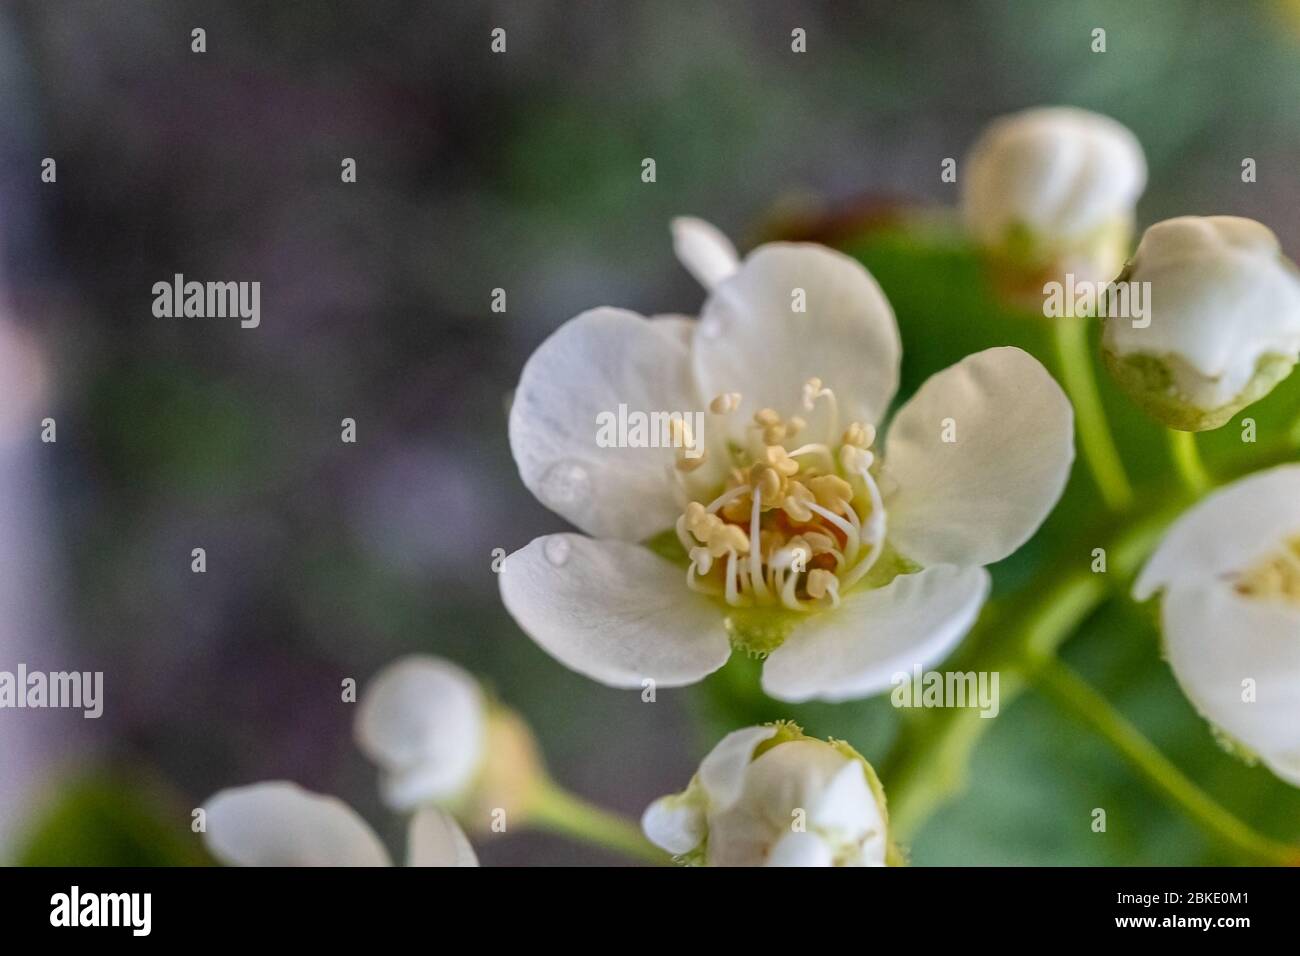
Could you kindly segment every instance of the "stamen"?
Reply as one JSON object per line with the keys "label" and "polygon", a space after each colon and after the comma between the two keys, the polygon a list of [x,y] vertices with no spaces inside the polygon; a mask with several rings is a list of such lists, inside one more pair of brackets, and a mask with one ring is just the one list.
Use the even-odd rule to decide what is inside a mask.
{"label": "stamen", "polygon": [[712,413],[719,415],[725,415],[735,411],[739,406],[742,397],[740,393],[734,392],[729,392],[720,394],[712,399],[709,406]]}
{"label": "stamen", "polygon": [[737,556],[734,551],[729,554],[726,569],[725,599],[729,606],[741,606],[742,602],[741,597],[737,590]]}
{"label": "stamen", "polygon": [[693,591],[713,597],[722,597],[724,593],[716,587],[704,580],[696,574],[697,565],[693,562],[688,568],[686,574],[688,587]]}
{"label": "stamen", "polygon": [[[751,585],[757,600],[764,601],[769,597],[766,585],[763,580],[761,547],[750,548],[749,561],[749,566]],[[763,490],[760,486],[754,493],[750,525],[750,539],[757,543],[761,543],[760,530],[760,522],[761,506],[763,499]],[[766,473],[775,476],[776,472],[770,469]]]}
{"label": "stamen", "polygon": [[806,523],[812,520],[812,512],[804,505],[808,501],[816,501],[815,495],[802,484],[796,481],[791,481],[787,495],[782,504],[782,509],[793,520],[800,523]]}
{"label": "stamen", "polygon": [[785,482],[784,477],[778,470],[767,464],[759,462],[751,466],[749,477],[750,482],[754,487],[754,496],[756,501],[760,499],[768,503],[769,509],[778,505],[783,496]]}
{"label": "stamen", "polygon": [[799,472],[800,466],[798,462],[793,460],[782,445],[772,444],[765,449],[765,459],[770,467],[776,470],[782,477],[791,477]]}
{"label": "stamen", "polygon": [[807,612],[810,608],[804,603],[799,601],[796,592],[799,574],[792,573],[790,577],[784,581],[784,585],[781,589],[780,593],[782,605],[788,609],[796,611]]}
{"label": "stamen", "polygon": [[824,507],[834,508],[852,500],[853,494],[851,485],[843,479],[836,475],[824,475],[813,478],[808,481],[808,488],[815,497],[816,501]]}
{"label": "stamen", "polygon": [[812,503],[807,503],[807,507],[833,524],[845,534],[847,541],[845,550],[846,560],[851,562],[856,556],[859,546],[859,534],[857,529],[851,524],[838,515],[819,505]]}
{"label": "stamen", "polygon": [[829,443],[839,432],[839,421],[837,401],[832,390],[824,386],[821,379],[814,377],[808,380],[803,387],[802,405],[804,409],[811,412],[819,398],[825,398],[829,407],[829,419],[827,433]]}
{"label": "stamen", "polygon": [[876,436],[876,430],[873,425],[856,422],[852,422],[845,431],[842,440],[843,444],[860,448],[864,450],[870,448],[874,443]]}
{"label": "stamen", "polygon": [[874,455],[871,451],[850,445],[843,445],[840,450],[840,462],[844,470],[851,474],[856,474],[871,467],[874,462]]}
{"label": "stamen", "polygon": [[864,470],[860,473],[869,497],[871,510],[868,520],[868,528],[871,538],[870,552],[847,575],[844,583],[846,587],[850,587],[870,571],[882,553],[886,536],[886,516],[881,494],[876,483],[868,471]]}
{"label": "stamen", "polygon": [[832,607],[836,607],[840,604],[839,593],[839,580],[835,575],[828,571],[820,569],[815,569],[809,573],[806,587],[810,597],[820,600],[828,595],[831,597]]}
{"label": "stamen", "polygon": [[1300,535],[1284,542],[1282,547],[1238,576],[1235,585],[1236,591],[1244,596],[1259,599],[1281,600],[1300,607]]}
{"label": "stamen", "polygon": [[808,443],[788,452],[788,457],[795,458],[808,455],[818,455],[822,460],[819,466],[826,472],[834,471],[834,457],[829,447],[822,443]]}
{"label": "stamen", "polygon": [[[691,472],[703,465],[707,456],[707,449],[697,447],[694,434],[688,422],[682,419],[670,419],[669,424],[672,440],[677,450],[676,455],[675,467],[681,472]],[[688,455],[687,451],[699,451],[695,456]]]}
{"label": "stamen", "polygon": [[744,496],[752,490],[748,484],[744,484],[729,490],[720,495],[706,507],[706,511],[712,514],[718,511],[729,503]]}
{"label": "stamen", "polygon": [[696,543],[689,534],[687,530],[687,519],[686,514],[681,514],[677,520],[675,528],[678,539],[683,548],[688,554],[696,547]]}

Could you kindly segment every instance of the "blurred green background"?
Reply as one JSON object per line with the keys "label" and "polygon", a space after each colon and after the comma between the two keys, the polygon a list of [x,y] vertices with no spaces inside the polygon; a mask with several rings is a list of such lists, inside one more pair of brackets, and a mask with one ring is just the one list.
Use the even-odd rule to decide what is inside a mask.
{"label": "blurred green background", "polygon": [[[49,385],[26,421],[0,439],[0,663],[103,669],[107,700],[101,721],[0,710],[0,847],[9,863],[202,863],[189,811],[218,788],[281,777],[345,798],[399,847],[401,823],[379,807],[372,770],[355,750],[338,686],[412,650],[442,654],[472,669],[533,724],[555,777],[589,799],[634,816],[657,795],[682,788],[708,746],[744,721],[792,716],[882,762],[902,722],[887,700],[790,708],[754,696],[743,659],[698,688],[660,692],[655,707],[567,672],[521,634],[500,605],[490,554],[563,526],[522,488],[506,445],[504,405],[528,353],[565,319],[595,305],[694,313],[703,294],[672,258],[666,223],[675,214],[703,215],[747,246],[774,234],[815,238],[845,247],[869,265],[897,310],[904,343],[904,397],[930,374],[980,347],[1016,343],[1053,362],[1043,321],[1003,310],[947,217],[959,187],[939,181],[941,159],[961,156],[990,117],[1034,104],[1074,104],[1114,115],[1138,134],[1152,169],[1140,224],[1183,213],[1251,215],[1275,229],[1293,259],[1300,250],[1300,5],[1271,2],[970,2],[150,3],[14,2],[0,9],[0,222],[5,318],[39,344]],[[1186,864],[1239,862],[1169,809],[1097,738],[1030,692],[989,723],[960,798],[942,808],[911,842],[916,864]],[[1221,752],[1170,678],[1149,611],[1116,599],[1090,617],[1065,654],[1198,782],[1246,820],[1277,837],[1300,841],[1300,794]],[[1037,539],[995,570],[997,600],[1013,604],[1043,567],[1087,562],[1102,508],[1080,465],[1065,499]],[[261,281],[263,325],[154,319],[151,286],[174,275]],[[1162,434],[1102,383],[1127,463],[1146,504],[1173,487]],[[522,832],[478,845],[484,864],[615,862],[612,856]],[[1260,448],[1281,441],[1300,411],[1296,377],[1255,408]],[[1211,467],[1236,470],[1250,453],[1235,421],[1203,443]],[[38,421],[57,418],[59,443],[39,443]],[[341,418],[358,420],[358,444],[338,442]],[[357,159],[358,183],[339,183],[341,158]],[[489,53],[489,32],[507,29],[507,55]],[[44,156],[58,159],[58,183],[39,182]],[[194,546],[207,548],[208,573],[189,572]],[[190,53],[190,29],[206,28],[208,52]],[[489,311],[493,288],[508,290],[508,313]],[[807,30],[808,53],[790,52],[792,28]],[[644,156],[657,159],[657,183],[640,182]],[[1258,161],[1258,182],[1240,182],[1245,156]],[[1090,52],[1093,28],[1107,30],[1107,52]],[[1094,807],[1107,809],[1107,833],[1091,832]]]}

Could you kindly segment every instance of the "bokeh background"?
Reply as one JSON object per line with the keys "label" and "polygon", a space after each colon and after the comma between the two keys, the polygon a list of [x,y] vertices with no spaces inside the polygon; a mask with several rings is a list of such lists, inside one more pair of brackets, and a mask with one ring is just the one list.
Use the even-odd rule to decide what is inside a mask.
{"label": "bokeh background", "polygon": [[[786,709],[735,691],[745,663],[700,688],[661,692],[654,707],[571,674],[524,638],[500,605],[490,555],[563,526],[522,488],[506,445],[505,405],[529,351],[569,316],[604,303],[651,313],[696,311],[703,293],[673,259],[666,225],[673,214],[703,215],[748,246],[769,235],[811,236],[846,247],[866,260],[897,309],[906,353],[904,391],[971,349],[1017,341],[1045,354],[1040,328],[995,304],[976,260],[943,226],[959,187],[939,181],[941,159],[959,158],[990,117],[1029,105],[1067,103],[1110,113],[1139,135],[1152,168],[1140,223],[1182,213],[1251,215],[1272,226],[1293,258],[1300,250],[1300,8],[1277,2],[732,2],[106,3],[53,1],[0,6],[0,667],[103,669],[105,716],[0,710],[0,853],[8,863],[203,863],[188,814],[217,788],[279,777],[346,798],[400,848],[400,824],[378,805],[372,768],[356,752],[338,686],[412,650],[444,654],[474,671],[533,724],[555,777],[585,797],[629,815],[685,783],[708,746],[744,719],[793,715],[881,760],[901,719],[885,702]],[[912,843],[917,864],[1234,863],[1152,793],[1105,746],[1031,693],[1001,714],[976,753],[966,794],[940,811]],[[1223,754],[1171,681],[1148,612],[1117,600],[1091,619],[1066,654],[1191,775],[1244,818],[1280,837],[1300,838],[1300,801],[1293,790]],[[154,319],[151,286],[174,275],[262,282],[262,327],[244,332],[234,320]],[[1005,601],[1100,509],[1083,473],[1042,535],[994,573]],[[1151,495],[1169,480],[1161,436],[1106,389],[1130,469]],[[515,833],[478,845],[485,864],[616,862],[615,857],[540,835]],[[1258,408],[1261,430],[1298,414],[1300,391],[1290,383]],[[1229,460],[1236,438],[1224,433],[1206,443],[1211,462]],[[1108,833],[1091,833],[1091,808],[1108,808]],[[489,32],[507,29],[508,54],[490,54]],[[39,442],[40,419],[57,419],[57,444]],[[207,548],[207,574],[190,573],[190,550]],[[343,417],[359,422],[355,446],[338,440]],[[192,28],[207,29],[207,53],[189,52]],[[1240,161],[1256,158],[1259,182],[1241,183]],[[507,289],[508,313],[489,311],[493,288]],[[808,53],[790,52],[792,28],[807,30]],[[340,182],[342,158],[357,159],[358,182]],[[1107,52],[1090,52],[1092,28],[1107,29]],[[39,181],[45,156],[57,159],[57,183]],[[645,156],[657,159],[657,183],[640,181]]]}

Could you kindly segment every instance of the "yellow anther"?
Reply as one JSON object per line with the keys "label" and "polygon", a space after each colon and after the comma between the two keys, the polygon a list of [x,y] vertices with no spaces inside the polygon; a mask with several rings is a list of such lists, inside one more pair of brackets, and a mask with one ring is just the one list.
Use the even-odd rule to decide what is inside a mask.
{"label": "yellow anther", "polygon": [[785,424],[778,424],[765,427],[762,435],[764,443],[768,445],[773,445],[778,444],[786,439],[789,430]]}
{"label": "yellow anther", "polygon": [[738,522],[747,521],[751,518],[752,504],[752,495],[745,494],[723,506],[720,513],[728,520]]}
{"label": "yellow anther", "polygon": [[781,445],[772,444],[766,447],[764,455],[766,462],[783,476],[788,477],[795,475],[800,469],[799,462],[789,457],[787,450]]}
{"label": "yellow anther", "polygon": [[687,456],[683,451],[679,450],[675,462],[676,469],[683,472],[692,472],[704,464],[707,456],[707,450],[701,450],[699,454],[693,457]]}
{"label": "yellow anther", "polygon": [[731,413],[737,409],[742,397],[740,393],[734,392],[722,393],[714,397],[710,403],[709,408],[712,413],[721,415]]}
{"label": "yellow anther", "polygon": [[810,479],[807,484],[819,505],[833,510],[839,507],[840,502],[848,502],[852,500],[852,489],[848,482],[836,475],[824,475]]}
{"label": "yellow anther", "polygon": [[814,377],[808,380],[803,387],[802,398],[802,403],[805,410],[811,411],[815,405],[817,398],[823,393],[823,384],[821,379]]}
{"label": "yellow anther", "polygon": [[876,430],[874,426],[869,424],[865,425],[859,422],[852,422],[843,434],[843,444],[863,449],[871,448],[876,436]]}
{"label": "yellow anther", "polygon": [[759,426],[768,427],[781,424],[782,420],[780,415],[773,408],[763,408],[754,414],[754,420]]}
{"label": "yellow anther", "polygon": [[715,529],[723,524],[722,520],[717,515],[708,513],[704,506],[698,502],[691,502],[685,511],[686,526],[693,536],[702,543],[706,543]]}
{"label": "yellow anther", "polygon": [[794,437],[807,426],[806,420],[798,416],[792,416],[786,423],[788,437]]}
{"label": "yellow anther", "polygon": [[799,537],[811,547],[813,555],[833,552],[838,550],[836,541],[830,535],[814,531],[805,531]]}
{"label": "yellow anther", "polygon": [[1286,543],[1283,550],[1249,569],[1237,579],[1235,586],[1238,592],[1249,597],[1280,599],[1300,605],[1300,536]]}
{"label": "yellow anther", "polygon": [[806,507],[807,502],[815,501],[815,494],[801,483],[793,480],[789,485],[786,496],[782,504],[782,508],[791,519],[797,522],[810,522],[813,518],[813,512]]}
{"label": "yellow anther", "polygon": [[715,558],[724,556],[733,551],[740,555],[748,554],[749,550],[749,538],[741,528],[735,525],[720,524],[711,531],[707,544],[710,554]]}
{"label": "yellow anther", "polygon": [[758,490],[765,510],[777,507],[783,497],[783,476],[772,466],[759,462],[752,466],[749,475],[749,483]]}
{"label": "yellow anther", "polygon": [[817,599],[825,597],[828,592],[838,592],[838,580],[832,572],[822,569],[814,569],[807,574],[806,589],[810,597]]}

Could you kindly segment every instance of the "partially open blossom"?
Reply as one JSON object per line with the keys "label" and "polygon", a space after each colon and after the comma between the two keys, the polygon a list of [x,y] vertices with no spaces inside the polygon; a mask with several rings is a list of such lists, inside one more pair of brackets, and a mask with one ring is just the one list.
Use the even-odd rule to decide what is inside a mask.
{"label": "partially open blossom", "polygon": [[1134,229],[1135,205],[1146,184],[1147,170],[1141,146],[1130,130],[1109,117],[1076,108],[1042,106],[1002,117],[991,123],[971,149],[960,172],[963,219],[970,234],[991,253],[1010,284],[1026,296],[1041,295],[1042,284],[1070,273],[1080,280],[1104,282],[1116,276],[1126,259]]}
{"label": "partially open blossom", "polygon": [[515,714],[486,696],[476,679],[455,664],[429,655],[410,655],[391,664],[374,677],[361,694],[353,732],[359,747],[381,770],[381,793],[387,805],[402,812],[433,804],[451,810],[472,830],[488,830],[495,810],[504,810],[511,821],[526,813],[541,771],[531,732]]}
{"label": "partially open blossom", "polygon": [[1200,713],[1230,739],[1291,784],[1300,786],[1300,465],[1286,465],[1249,476],[1209,496],[1176,521],[1147,564],[1134,587],[1140,601],[1159,593],[1166,654],[1179,684]]}
{"label": "partially open blossom", "polygon": [[808,738],[791,723],[744,728],[727,735],[704,760],[685,792],[657,799],[643,814],[642,826],[650,840],[686,863],[716,866],[875,866],[899,863],[899,856],[890,844],[884,792],[871,766],[846,743]]}
{"label": "partially open blossom", "polygon": [[1131,283],[1150,283],[1150,316],[1141,321],[1120,317],[1106,319],[1102,350],[1109,369],[1128,394],[1158,420],[1172,428],[1195,432],[1219,427],[1247,405],[1263,397],[1290,372],[1300,354],[1300,277],[1293,263],[1283,256],[1273,231],[1253,220],[1228,216],[1184,216],[1158,223],[1148,228],[1121,279]]}
{"label": "partially open blossom", "polygon": [[[699,322],[601,307],[570,320],[541,345],[524,368],[511,411],[509,440],[524,483],[540,501],[587,533],[543,536],[507,558],[500,573],[503,602],[524,630],[563,664],[611,686],[685,685],[723,665],[734,648],[767,658],[762,681],[767,693],[786,700],[855,698],[886,689],[893,674],[942,659],[972,624],[988,591],[986,565],[1009,555],[1033,533],[1059,497],[1073,460],[1072,407],[1036,359],[1015,348],[995,348],[973,355],[930,378],[896,414],[881,442],[876,435],[898,386],[899,337],[891,306],[862,264],[822,246],[782,243],[763,245],[738,263],[713,231],[692,220],[676,221],[677,246],[694,272],[712,282]],[[664,431],[694,444],[607,447],[596,440],[596,422],[620,406],[647,413],[676,413],[683,424]]]}
{"label": "partially open blossom", "polygon": [[[392,866],[391,857],[373,830],[353,810],[337,798],[315,794],[287,781],[274,781],[220,791],[206,802],[204,842],[215,858],[228,865],[261,867]],[[478,866],[477,859],[467,839],[451,817],[436,808],[424,808],[412,817],[408,829],[406,866]]]}

